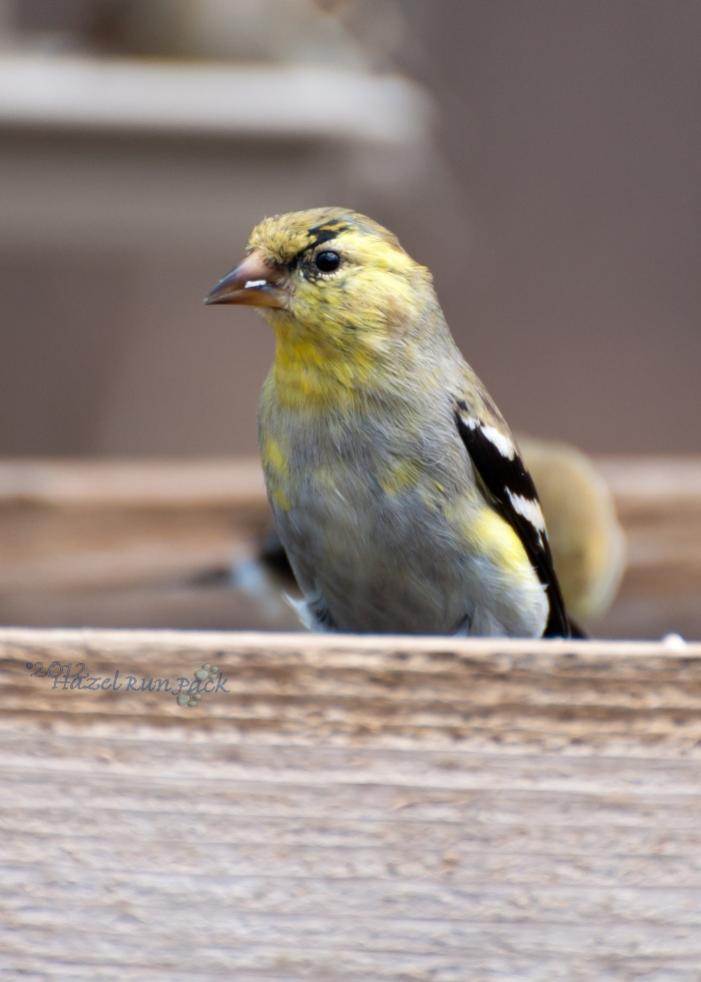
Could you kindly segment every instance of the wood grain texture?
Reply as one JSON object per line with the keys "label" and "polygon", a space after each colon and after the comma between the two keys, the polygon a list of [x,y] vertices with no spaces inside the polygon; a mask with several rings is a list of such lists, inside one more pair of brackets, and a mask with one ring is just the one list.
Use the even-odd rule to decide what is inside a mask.
{"label": "wood grain texture", "polygon": [[[109,979],[362,980],[698,980],[701,958],[701,645],[594,642],[537,642],[182,632],[2,630],[0,634],[0,781],[1,863],[0,972],[11,978]],[[126,679],[190,677],[203,663],[217,667],[228,689],[186,709],[170,693],[125,690]],[[66,689],[26,668],[56,660],[123,683],[118,690]]]}

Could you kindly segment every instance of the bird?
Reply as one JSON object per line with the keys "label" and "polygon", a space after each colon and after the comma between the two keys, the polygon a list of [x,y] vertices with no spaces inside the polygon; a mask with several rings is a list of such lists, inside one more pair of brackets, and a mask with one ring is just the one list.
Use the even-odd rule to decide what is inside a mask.
{"label": "bird", "polygon": [[392,231],[353,209],[331,206],[266,217],[250,233],[243,260],[213,287],[204,303],[250,305],[263,314],[275,333],[275,358],[261,390],[258,415],[258,436],[265,481],[275,527],[302,593],[297,614],[309,630],[360,633],[461,635],[491,637],[574,637],[582,634],[568,616],[554,567],[545,524],[535,487],[510,430],[492,397],[457,347],[438,300],[429,269],[411,258]]}

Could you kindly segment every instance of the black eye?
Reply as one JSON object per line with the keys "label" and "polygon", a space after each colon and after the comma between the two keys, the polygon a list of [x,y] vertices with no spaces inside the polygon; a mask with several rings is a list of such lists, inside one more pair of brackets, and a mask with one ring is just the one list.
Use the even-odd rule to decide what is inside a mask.
{"label": "black eye", "polygon": [[315,265],[320,272],[327,273],[335,271],[339,266],[341,261],[341,257],[336,251],[326,250],[317,254],[315,258]]}

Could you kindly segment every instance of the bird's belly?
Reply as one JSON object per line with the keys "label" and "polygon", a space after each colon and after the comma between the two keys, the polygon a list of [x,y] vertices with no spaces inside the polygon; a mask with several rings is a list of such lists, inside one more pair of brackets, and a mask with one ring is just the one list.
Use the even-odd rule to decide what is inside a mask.
{"label": "bird's belly", "polygon": [[308,597],[319,597],[336,629],[352,631],[428,633],[456,631],[465,616],[459,557],[448,556],[434,515],[431,524],[420,503],[394,500],[382,494],[365,493],[352,486],[335,489],[331,496],[312,493],[305,503],[278,517],[278,528],[291,560]]}
{"label": "bird's belly", "polygon": [[[333,481],[308,477],[290,508],[275,507],[277,527],[311,611],[320,624],[353,632],[507,634],[526,636],[542,634],[546,615],[545,598],[530,566],[521,593],[505,582],[494,558],[469,545],[453,520],[452,509],[430,494],[423,484],[396,494],[385,491],[367,471],[345,473],[337,468]],[[463,526],[471,510],[485,507],[477,497],[461,501]]]}

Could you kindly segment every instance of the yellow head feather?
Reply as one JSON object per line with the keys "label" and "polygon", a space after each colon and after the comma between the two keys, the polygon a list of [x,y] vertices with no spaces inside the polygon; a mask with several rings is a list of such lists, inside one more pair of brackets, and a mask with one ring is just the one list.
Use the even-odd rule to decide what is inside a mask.
{"label": "yellow head feather", "polygon": [[[284,282],[289,298],[284,309],[262,308],[262,313],[275,329],[277,342],[274,372],[279,399],[305,405],[339,401],[372,384],[381,384],[386,375],[382,370],[383,360],[390,360],[396,339],[424,320],[420,315],[433,297],[430,272],[406,254],[394,234],[364,215],[342,208],[322,208],[266,218],[252,231],[247,252],[257,254]],[[318,259],[323,254],[337,256],[338,267],[328,271]]]}

